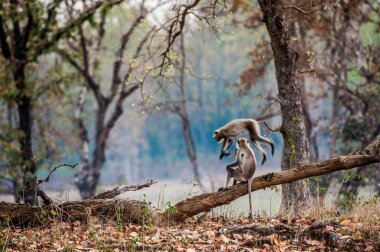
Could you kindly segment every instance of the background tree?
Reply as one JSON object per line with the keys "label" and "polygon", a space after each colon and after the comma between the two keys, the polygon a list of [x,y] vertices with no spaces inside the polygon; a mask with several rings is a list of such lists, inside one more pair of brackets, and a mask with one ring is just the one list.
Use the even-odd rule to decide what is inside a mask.
{"label": "background tree", "polygon": [[[173,78],[171,78],[175,83],[176,88],[179,90],[179,93],[172,90],[173,89],[166,88],[164,96],[166,100],[164,104],[165,109],[178,116],[181,122],[182,129],[182,133],[185,143],[185,147],[187,156],[191,164],[194,177],[197,183],[204,192],[205,188],[201,178],[197,157],[197,152],[193,135],[192,130],[192,125],[190,120],[190,116],[188,110],[188,105],[189,97],[186,92],[187,86],[185,85],[186,79],[186,73],[189,69],[186,65],[186,59],[185,36],[184,32],[180,35],[179,46],[179,50],[180,54],[171,56],[170,60],[174,61],[173,57],[178,58],[175,60],[180,62],[178,67],[179,73]],[[170,93],[174,93],[180,99],[174,100],[172,99]],[[175,54],[174,51],[170,53]]]}
{"label": "background tree", "polygon": [[[301,97],[307,134],[311,147],[311,156],[313,161],[327,156],[331,157],[341,153],[349,153],[353,150],[341,148],[345,146],[352,146],[347,137],[348,129],[355,124],[349,123],[352,119],[346,122],[350,118],[369,124],[374,137],[377,133],[378,120],[372,114],[367,122],[364,118],[362,109],[358,114],[356,108],[364,108],[357,96],[359,89],[362,91],[371,89],[371,92],[366,92],[366,98],[376,94],[376,78],[372,71],[378,65],[371,60],[377,39],[376,31],[376,5],[368,1],[357,4],[353,1],[339,1],[334,3],[327,1],[286,1],[284,8],[291,38],[291,45],[297,56],[296,64],[297,68],[296,74],[301,90]],[[240,80],[242,84],[241,90],[248,90],[257,86],[257,82],[263,77],[266,71],[270,71],[267,65],[273,57],[265,42],[265,38],[262,38],[263,42],[255,45],[255,49],[249,55],[252,59],[252,66],[241,73]],[[323,197],[334,177],[342,181],[348,181],[342,185],[342,195],[347,195],[351,190],[344,190],[348,184],[355,196],[357,191],[352,185],[357,184],[363,186],[371,180],[375,183],[376,175],[371,175],[366,179],[359,179],[360,177],[345,171],[343,175],[330,174],[320,178],[310,179],[307,184],[311,186],[311,191],[315,197],[321,197],[319,202],[323,203]],[[261,28],[260,15],[256,9],[246,8],[247,4],[236,1],[233,11],[245,16],[243,20],[237,18],[235,22],[257,32]],[[365,77],[360,74],[364,72],[369,72],[370,82],[365,82]],[[361,135],[357,133],[350,136],[356,139]],[[326,104],[331,104],[331,109],[327,110]],[[329,146],[324,143],[325,139],[329,141]],[[372,70],[367,70],[371,64]],[[369,104],[375,100],[369,99]],[[363,175],[368,173],[359,172]],[[269,108],[264,107],[263,111]],[[367,41],[371,41],[370,46]]]}
{"label": "background tree", "polygon": [[[280,130],[284,139],[284,145],[281,163],[281,170],[287,170],[294,166],[299,167],[304,165],[310,162],[310,154],[301,100],[301,90],[298,84],[296,76],[296,55],[291,46],[290,37],[284,13],[284,5],[283,1],[258,1],[263,14],[263,20],[265,23],[270,37],[276,71],[277,82],[279,93],[278,98],[281,105],[282,119],[282,124]],[[310,203],[310,199],[309,190],[305,181],[299,181],[282,187],[282,205],[285,211],[300,211],[307,208]]]}
{"label": "background tree", "polygon": [[33,113],[32,115],[35,94],[35,90],[33,81],[27,78],[28,68],[32,63],[38,63],[38,58],[42,55],[52,50],[60,39],[68,35],[77,26],[81,24],[92,16],[98,8],[104,5],[114,4],[113,1],[97,2],[87,8],[82,10],[69,22],[58,22],[58,11],[63,1],[59,0],[48,3],[43,3],[39,1],[25,1],[12,0],[0,3],[0,37],[1,55],[12,78],[13,86],[12,94],[17,108],[18,123],[17,127],[20,133],[17,137],[20,151],[20,158],[15,165],[19,167],[22,175],[22,183],[17,185],[16,190],[20,196],[27,203],[35,203],[35,198],[36,174],[37,168],[32,148]]}
{"label": "background tree", "polygon": [[[105,6],[98,15],[94,17],[91,24],[78,26],[76,38],[66,40],[66,49],[59,50],[60,55],[71,64],[83,78],[84,83],[80,91],[77,103],[77,109],[75,113],[76,123],[79,130],[81,166],[75,178],[75,183],[83,199],[91,198],[94,194],[101,174],[101,169],[106,161],[107,141],[116,123],[123,114],[123,102],[142,86],[147,71],[143,67],[150,56],[143,50],[153,30],[146,22],[146,15],[153,10],[147,10],[143,1],[136,6],[120,6],[128,13],[134,12],[138,14],[133,16],[129,27],[121,34],[118,44],[113,43],[110,48],[115,54],[110,77],[106,78],[100,75],[108,64],[100,50],[106,48],[103,44],[106,34],[108,17],[111,11],[109,6]],[[92,153],[90,156],[90,135],[83,117],[83,113],[88,89],[92,92],[95,99],[96,109],[94,113],[95,122],[91,127],[95,128]],[[72,18],[75,14],[75,8],[67,4],[67,11]],[[82,1],[83,5],[86,6],[86,1]],[[116,37],[112,37],[113,42]]]}
{"label": "background tree", "polygon": [[[295,32],[297,40],[294,44],[300,56],[298,62],[299,76],[304,80],[305,100],[308,99],[309,115],[314,114],[310,120],[318,123],[310,123],[310,132],[319,132],[312,134],[314,138],[328,133],[329,157],[352,152],[352,143],[363,145],[369,143],[370,138],[379,134],[378,128],[379,120],[370,109],[376,103],[373,97],[378,95],[377,83],[379,77],[372,71],[377,69],[378,65],[373,59],[374,50],[378,45],[378,36],[376,32],[378,12],[378,7],[369,1],[364,1],[359,4],[354,1],[339,1],[332,3],[324,1],[316,1],[312,7],[308,1],[294,1],[288,4],[288,18],[299,24]],[[358,187],[372,184],[376,187],[378,179],[376,174],[371,174],[371,169],[367,174],[364,167],[357,170],[359,174],[348,172],[328,175],[319,180],[322,188],[327,188],[334,177],[341,181],[347,181],[342,184],[341,193],[345,199],[348,194],[357,195]],[[314,107],[321,107],[322,101],[327,101],[331,106],[331,114],[321,111],[315,111]],[[365,125],[369,127],[367,131],[357,131],[357,125]],[[363,137],[363,132],[368,133],[367,137]],[[360,97],[366,97],[365,102]]]}

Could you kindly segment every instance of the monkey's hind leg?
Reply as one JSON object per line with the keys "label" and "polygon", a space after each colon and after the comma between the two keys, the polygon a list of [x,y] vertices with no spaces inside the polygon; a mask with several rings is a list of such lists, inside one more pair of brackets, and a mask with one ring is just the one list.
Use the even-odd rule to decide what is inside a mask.
{"label": "monkey's hind leg", "polygon": [[224,156],[228,156],[232,153],[227,153],[228,150],[233,143],[233,140],[230,138],[226,138],[228,139],[224,139],[221,149],[219,158],[220,160],[223,159]]}
{"label": "monkey's hind leg", "polygon": [[227,174],[225,187],[222,187],[218,189],[219,192],[223,191],[227,191],[228,190],[228,186],[229,182],[230,181],[232,176],[230,171],[227,169]]}
{"label": "monkey's hind leg", "polygon": [[256,140],[252,139],[251,140],[252,144],[261,152],[263,156],[263,161],[262,159],[261,165],[263,165],[265,163],[266,159],[266,153],[259,144]]}
{"label": "monkey's hind leg", "polygon": [[237,180],[233,179],[233,185],[236,185],[237,184]]}
{"label": "monkey's hind leg", "polygon": [[269,145],[270,145],[271,149],[271,153],[273,157],[275,151],[275,147],[274,142],[270,139],[259,135],[255,137],[257,141],[265,143]]}

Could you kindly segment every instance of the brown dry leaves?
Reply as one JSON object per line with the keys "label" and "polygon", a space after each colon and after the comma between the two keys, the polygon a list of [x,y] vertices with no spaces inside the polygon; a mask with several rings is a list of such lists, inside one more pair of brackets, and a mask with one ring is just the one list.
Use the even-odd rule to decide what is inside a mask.
{"label": "brown dry leaves", "polygon": [[[78,221],[71,224],[56,222],[47,227],[30,229],[4,228],[0,230],[0,250],[11,251],[142,251],[216,251],[278,251],[282,252],[291,251],[319,251],[323,249],[330,252],[331,248],[324,241],[316,239],[307,233],[302,233],[315,221],[306,219],[293,220],[292,229],[297,231],[296,235],[284,235],[279,232],[264,236],[250,231],[232,233],[227,231],[228,227],[249,225],[250,221],[246,219],[229,220],[218,218],[203,218],[200,220],[193,218],[181,225],[169,227],[163,227],[131,225],[121,226],[123,225],[99,224],[84,225]],[[341,234],[340,239],[350,240],[359,244],[357,248],[353,247],[353,251],[375,251],[376,244],[369,239],[367,234],[362,231],[362,225],[355,216],[340,220],[324,225],[319,233],[333,232]],[[279,220],[273,219],[271,220],[262,220],[257,224],[267,227],[271,227],[283,223]]]}

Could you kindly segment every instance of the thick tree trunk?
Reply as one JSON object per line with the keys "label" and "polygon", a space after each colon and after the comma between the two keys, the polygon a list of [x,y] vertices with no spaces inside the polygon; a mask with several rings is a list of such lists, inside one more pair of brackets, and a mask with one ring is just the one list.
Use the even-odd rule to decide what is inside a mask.
{"label": "thick tree trunk", "polygon": [[37,169],[35,161],[33,157],[32,144],[32,128],[33,124],[32,113],[32,100],[30,96],[30,91],[27,87],[25,77],[25,64],[21,63],[22,64],[17,64],[13,77],[16,84],[18,95],[16,102],[18,111],[19,119],[19,125],[18,127],[22,134],[19,138],[20,149],[21,155],[21,164],[23,175],[23,181],[22,186],[18,184],[16,189],[19,196],[19,199],[23,199],[25,203],[34,204],[36,201],[35,189],[36,185],[36,173]]}
{"label": "thick tree trunk", "polygon": [[[284,146],[281,164],[281,170],[287,170],[291,167],[300,167],[309,163],[310,158],[309,145],[307,137],[302,108],[300,89],[296,77],[296,54],[291,47],[289,34],[284,17],[284,5],[283,1],[267,0],[258,0],[259,4],[263,14],[263,21],[265,22],[271,41],[271,45],[274,57],[279,94],[279,99],[281,103],[282,117],[281,133],[284,139]],[[282,187],[282,209],[287,212],[292,211],[299,214],[304,209],[308,207],[310,202],[310,195],[308,187],[304,181],[298,181]]]}

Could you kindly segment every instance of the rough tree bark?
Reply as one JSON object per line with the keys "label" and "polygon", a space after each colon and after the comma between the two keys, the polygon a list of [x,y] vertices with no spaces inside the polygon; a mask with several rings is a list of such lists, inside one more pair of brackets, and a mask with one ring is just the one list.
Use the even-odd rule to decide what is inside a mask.
{"label": "rough tree bark", "polygon": [[[121,215],[115,215],[116,209],[123,209],[122,214],[123,221],[142,222],[150,220],[157,225],[180,222],[188,218],[203,212],[207,212],[215,207],[227,204],[248,193],[248,189],[245,183],[241,183],[233,186],[226,191],[202,194],[179,202],[175,205],[175,211],[169,210],[163,213],[159,213],[144,202],[133,201],[129,200],[115,200],[109,199],[123,192],[135,188],[137,189],[142,187],[136,186],[129,188],[113,189],[97,199],[88,200],[80,202],[67,202],[57,206],[51,205],[39,207],[35,207],[28,205],[22,205],[11,203],[0,203],[0,221],[7,221],[14,224],[23,225],[42,224],[39,218],[41,211],[48,215],[52,209],[61,214],[55,217],[66,221],[83,220],[88,212],[100,218],[104,215],[108,219],[115,219]],[[269,182],[266,175],[261,176],[254,179],[252,185],[252,191],[254,191],[275,185],[294,182],[294,181],[330,173],[337,171],[351,169],[357,167],[380,162],[380,136],[378,136],[364,149],[347,156],[342,156],[314,164],[306,165],[275,173]],[[153,183],[151,180],[145,183]]]}
{"label": "rough tree bark", "polygon": [[[297,82],[296,75],[296,54],[291,47],[290,38],[286,22],[284,16],[284,5],[283,1],[269,0],[258,0],[263,16],[263,20],[265,23],[270,37],[276,71],[276,75],[279,93],[278,97],[281,103],[282,119],[282,124],[280,130],[284,139],[284,145],[281,163],[281,170],[284,171],[290,169],[290,167],[300,167],[309,163],[310,158],[309,145],[307,137],[301,102],[300,88]],[[282,209],[286,212],[292,211],[295,212],[301,211],[309,206],[310,200],[310,195],[308,187],[304,181],[298,181],[282,187]]]}

